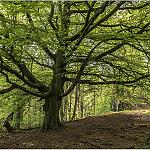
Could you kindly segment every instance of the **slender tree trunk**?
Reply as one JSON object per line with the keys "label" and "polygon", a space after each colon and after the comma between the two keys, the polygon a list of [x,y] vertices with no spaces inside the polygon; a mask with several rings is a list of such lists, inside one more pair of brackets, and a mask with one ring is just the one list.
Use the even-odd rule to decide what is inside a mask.
{"label": "slender tree trunk", "polygon": [[64,120],[65,116],[64,106],[64,102],[62,102],[62,105],[60,111],[60,118],[61,122],[64,122],[65,118]]}
{"label": "slender tree trunk", "polygon": [[75,102],[73,112],[72,119],[73,121],[76,117],[77,106],[79,101],[79,96],[78,91],[79,93],[78,88],[78,84],[76,85],[75,94]]}
{"label": "slender tree trunk", "polygon": [[84,108],[83,102],[83,98],[84,86],[82,85],[83,90],[81,91],[79,92],[81,92],[81,96],[80,103],[81,110],[80,115],[81,113],[80,117],[83,118],[84,116],[83,112]]}
{"label": "slender tree trunk", "polygon": [[[68,119],[68,100],[69,100],[68,96],[66,96],[64,102],[64,112],[63,110],[64,114],[64,118],[65,116],[64,120],[67,121]],[[68,89],[68,83],[66,81],[66,89]]]}
{"label": "slender tree trunk", "polygon": [[69,98],[69,103],[68,112],[69,120],[71,120],[71,116],[72,106],[72,95],[73,93],[71,91]]}
{"label": "slender tree trunk", "polygon": [[93,100],[93,109],[94,109],[93,114],[95,117],[96,112],[95,114],[96,110],[96,91],[94,86]]}

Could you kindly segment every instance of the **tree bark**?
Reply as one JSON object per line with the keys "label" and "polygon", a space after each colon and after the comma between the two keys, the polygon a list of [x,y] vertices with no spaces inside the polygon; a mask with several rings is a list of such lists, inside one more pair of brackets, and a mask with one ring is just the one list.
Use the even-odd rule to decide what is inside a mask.
{"label": "tree bark", "polygon": [[62,93],[64,93],[64,88],[65,78],[64,74],[65,70],[66,65],[65,67],[64,56],[64,52],[60,50],[57,51],[56,60],[54,66],[54,71],[53,78],[51,84],[49,95],[45,98],[45,103],[43,107],[43,109],[45,113],[43,128],[43,130],[52,129],[57,129],[61,127],[62,127],[59,116],[60,116],[59,114],[61,106],[62,100]]}
{"label": "tree bark", "polygon": [[79,90],[78,92],[79,88],[77,83],[75,91],[75,100],[74,107],[73,111],[72,120],[76,119],[76,116],[77,106],[79,102]]}
{"label": "tree bark", "polygon": [[59,103],[57,98],[56,100],[54,95],[53,97],[50,97],[45,99],[45,103],[43,107],[45,115],[44,120],[43,126],[43,130],[53,129],[57,129],[61,127],[61,125],[59,115],[59,110],[60,108]]}

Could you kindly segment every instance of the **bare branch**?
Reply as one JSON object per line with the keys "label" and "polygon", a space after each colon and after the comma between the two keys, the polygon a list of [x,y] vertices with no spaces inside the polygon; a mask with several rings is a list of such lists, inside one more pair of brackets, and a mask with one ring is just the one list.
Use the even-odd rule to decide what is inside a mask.
{"label": "bare branch", "polygon": [[[111,61],[103,60],[101,61],[107,64],[113,68],[114,68],[120,71],[120,74],[122,72],[124,74],[129,77],[134,77],[131,73],[130,71],[132,71],[127,68],[123,67],[122,67],[118,65],[114,65]],[[132,72],[134,72],[133,69]]]}
{"label": "bare branch", "polygon": [[[119,49],[123,46],[128,43],[126,40],[123,40],[122,42],[109,50],[102,53],[94,58],[94,60],[103,58],[104,56],[108,56],[107,55],[112,53]],[[129,38],[136,38],[134,37],[138,34],[143,34],[141,33],[145,32],[146,28],[150,25],[150,22],[147,23],[134,35],[129,36]]]}
{"label": "bare branch", "polygon": [[122,42],[109,50],[102,53],[95,57],[94,60],[103,58],[103,57],[108,55],[109,54],[113,53],[114,52],[126,44],[126,41],[122,41]]}
{"label": "bare branch", "polygon": [[12,88],[16,89],[14,88],[19,89],[25,92],[34,96],[40,97],[44,97],[44,94],[42,94],[37,92],[31,91],[31,88],[30,90],[24,87],[22,86],[24,85],[18,85],[18,84],[11,81],[10,82],[9,76],[5,73],[1,71],[1,72],[5,77],[7,82],[12,85],[10,88],[3,90],[1,91],[2,95],[4,91],[5,93],[6,91],[9,92],[12,90],[14,89]]}
{"label": "bare branch", "polygon": [[54,24],[52,20],[53,19],[54,11],[54,4],[55,3],[51,2],[51,11],[49,15],[48,21],[52,28],[56,31],[57,31],[57,29]]}
{"label": "bare branch", "polygon": [[15,70],[13,69],[9,66],[5,64],[6,65],[1,64],[0,68],[3,70],[4,70],[14,75],[18,78],[22,80],[23,82],[29,86],[33,87],[34,88],[40,89],[41,87],[42,86],[36,83],[33,83],[24,78],[24,77]]}
{"label": "bare branch", "polygon": [[21,85],[15,84],[17,83],[12,83],[12,85],[21,90],[25,92],[26,93],[33,95],[33,96],[42,97],[44,98],[45,97],[43,92],[43,94],[41,93],[36,92],[32,91],[30,90],[32,89],[28,89],[24,87]]}
{"label": "bare branch", "polygon": [[92,26],[89,28],[88,33],[92,31],[94,29],[99,25],[105,21],[109,19],[107,18],[110,18],[113,14],[117,12],[121,6],[126,2],[124,1],[122,1],[118,4],[117,5],[115,8],[102,18],[96,23]]}
{"label": "bare branch", "polygon": [[89,53],[84,60],[77,74],[77,75],[72,84],[64,94],[62,94],[62,97],[67,96],[74,88],[80,79],[80,78],[83,73],[83,71],[88,62],[89,59],[96,48],[98,46],[103,42],[100,42],[94,46],[90,51]]}
{"label": "bare branch", "polygon": [[34,57],[28,53],[28,54],[35,63],[41,66],[46,67],[50,69],[53,69],[53,67],[43,63],[41,63],[34,58],[36,57]]}
{"label": "bare branch", "polygon": [[149,27],[150,27],[150,21],[144,25],[141,29],[142,30],[140,30],[135,34],[143,34],[141,33],[145,32],[146,28]]}
{"label": "bare branch", "polygon": [[[104,81],[105,81],[105,79],[101,77],[104,75],[91,73],[84,72],[82,75],[84,76],[88,75],[86,76],[93,76],[98,78]],[[68,71],[70,72],[66,72],[66,74],[77,74],[77,72],[75,71]]]}
{"label": "bare branch", "polygon": [[31,24],[31,26],[35,33],[37,34],[39,41],[35,41],[38,43],[36,44],[39,44],[48,55],[49,56],[54,60],[55,60],[55,56],[49,49],[47,45],[42,43],[41,40],[41,39],[37,30],[35,30],[34,22],[33,21],[31,16],[27,11],[26,14],[30,24]]}
{"label": "bare branch", "polygon": [[[1,64],[0,68],[5,70],[5,71],[9,72],[13,74],[20,79],[25,83],[30,86],[38,88],[39,90],[43,88],[45,85],[40,82],[40,81],[36,79],[34,75],[31,73],[27,67],[24,62],[19,62],[21,61],[16,60],[13,54],[13,47],[14,49],[13,45],[8,51],[8,54],[10,58],[10,60],[12,60],[15,65],[19,68],[22,73],[22,75],[17,71],[13,69],[9,66],[5,64],[5,66],[3,61],[1,56]],[[29,80],[27,80],[23,77],[25,77]],[[5,48],[4,50],[6,50]]]}
{"label": "bare branch", "polygon": [[[144,79],[148,79],[150,76],[150,75],[145,75],[143,76],[142,76],[133,80],[127,81],[111,81],[99,82],[88,80],[79,80],[78,83],[83,84],[97,85],[101,85],[116,84],[123,85],[132,84]],[[74,80],[74,78],[66,78],[66,82],[67,81],[73,82]]]}
{"label": "bare branch", "polygon": [[[109,3],[107,0],[106,2],[104,2],[101,6],[91,18],[89,21],[89,16],[91,12],[91,11],[90,7],[88,11],[87,10],[88,13],[87,14],[86,21],[83,27],[80,32],[71,37],[66,40],[69,41],[73,41],[77,39],[79,40],[76,42],[76,45],[79,45],[81,42],[83,38],[86,34],[87,31],[92,24],[100,14],[104,12]],[[80,39],[77,38],[81,37],[80,38]]]}

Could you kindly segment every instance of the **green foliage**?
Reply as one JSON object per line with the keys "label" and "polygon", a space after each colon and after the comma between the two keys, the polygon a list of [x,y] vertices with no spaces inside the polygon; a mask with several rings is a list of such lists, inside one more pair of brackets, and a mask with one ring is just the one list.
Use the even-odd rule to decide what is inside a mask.
{"label": "green foliage", "polygon": [[[15,1],[13,2],[0,2],[0,89],[0,93],[5,94],[0,96],[0,119],[3,120],[11,110],[17,112],[14,124],[21,123],[23,127],[30,123],[30,126],[37,126],[38,122],[44,118],[42,107],[45,99],[49,96],[50,102],[56,97],[63,98],[62,110],[63,118],[65,115],[67,121],[75,114],[77,118],[91,116],[104,112],[111,111],[112,99],[128,102],[133,106],[138,103],[148,103],[149,93],[149,56],[150,40],[149,28],[150,22],[149,7],[149,3],[145,2],[105,1],[59,1],[35,2]],[[68,81],[69,83],[68,87],[64,88]],[[143,102],[143,96],[146,101]],[[58,101],[55,98],[54,103]],[[37,101],[41,98],[41,102]]]}

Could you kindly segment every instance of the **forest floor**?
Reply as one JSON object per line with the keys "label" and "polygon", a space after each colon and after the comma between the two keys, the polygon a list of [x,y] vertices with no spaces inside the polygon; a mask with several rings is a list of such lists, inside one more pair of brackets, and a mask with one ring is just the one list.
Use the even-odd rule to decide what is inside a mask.
{"label": "forest floor", "polygon": [[28,131],[20,133],[11,134],[1,133],[0,140],[0,148],[16,149],[19,148],[35,148],[40,149],[38,148],[57,149],[74,149],[72,148],[81,149],[115,149],[120,149],[118,148],[127,149],[131,149],[150,148],[150,110],[137,110],[131,112],[109,113],[95,117],[87,118],[70,122],[65,123],[66,128],[55,131],[48,131],[45,133],[40,132],[42,131],[36,130]]}

